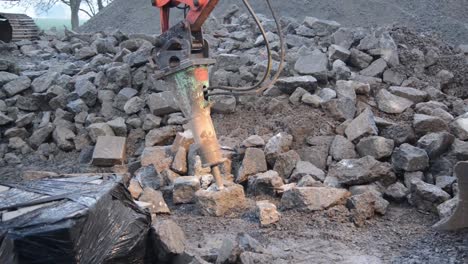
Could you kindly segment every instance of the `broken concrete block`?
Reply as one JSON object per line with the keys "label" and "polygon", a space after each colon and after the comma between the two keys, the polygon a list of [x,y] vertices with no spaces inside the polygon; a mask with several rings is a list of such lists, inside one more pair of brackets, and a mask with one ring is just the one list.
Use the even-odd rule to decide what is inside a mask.
{"label": "broken concrete block", "polygon": [[171,169],[177,173],[182,175],[186,174],[188,169],[187,166],[187,150],[183,147],[179,147],[179,149],[176,153],[174,157],[174,159],[171,166]]}
{"label": "broken concrete block", "polygon": [[195,193],[197,206],[203,215],[214,216],[225,216],[242,209],[246,206],[246,201],[244,191],[242,185],[232,184],[228,184],[221,190],[217,190],[215,184],[206,190],[200,190]]}
{"label": "broken concrete block", "polygon": [[254,148],[247,148],[245,154],[242,164],[237,175],[236,182],[240,183],[244,182],[248,180],[249,176],[261,172],[265,172],[267,169],[267,165],[264,152],[260,149]]}
{"label": "broken concrete block", "polygon": [[172,163],[173,159],[172,154],[170,150],[170,146],[157,146],[153,147],[145,147],[141,156],[141,165],[144,166],[154,165],[157,172],[160,173],[166,169],[169,169]]}
{"label": "broken concrete block", "polygon": [[200,181],[198,177],[194,176],[187,176],[183,177],[179,177],[174,180],[173,197],[173,202],[176,204],[194,203],[196,201],[195,197],[195,193],[200,189]]}
{"label": "broken concrete block", "polygon": [[283,180],[276,171],[271,170],[264,173],[260,173],[250,177],[248,184],[248,193],[255,195],[275,195],[282,186],[284,185]]}
{"label": "broken concrete block", "polygon": [[275,164],[273,170],[277,172],[283,179],[288,179],[290,176],[295,167],[297,162],[301,160],[300,156],[299,155],[296,151],[292,150],[289,151],[284,153],[279,154],[275,162]]}
{"label": "broken concrete block", "polygon": [[132,197],[132,198],[137,199],[140,197],[143,192],[143,190],[140,184],[137,180],[133,179],[131,179],[129,184],[128,189]]}
{"label": "broken concrete block", "polygon": [[166,214],[170,213],[170,211],[165,201],[161,192],[162,191],[157,191],[149,187],[145,187],[142,194],[139,198],[139,201],[151,203],[150,210],[151,213],[158,214]]}
{"label": "broken concrete block", "polygon": [[306,212],[324,210],[339,204],[344,204],[346,200],[351,194],[345,189],[341,189],[328,187],[296,187],[285,192],[281,200],[281,210],[298,209]]}
{"label": "broken concrete block", "polygon": [[98,136],[96,145],[94,149],[93,156],[91,164],[95,166],[106,166],[121,165],[125,163],[126,159],[126,137],[102,136]]}
{"label": "broken concrete block", "polygon": [[166,262],[172,257],[176,255],[182,254],[185,250],[186,244],[186,240],[185,235],[182,229],[172,220],[160,220],[155,223],[152,228],[150,234],[150,238],[154,243],[154,250],[158,255],[158,259],[157,263]]}
{"label": "broken concrete block", "polygon": [[279,221],[280,219],[280,214],[277,210],[276,206],[272,203],[267,200],[262,200],[264,201],[257,201],[256,204],[256,209],[257,217],[259,218],[260,224],[262,227],[270,225]]}

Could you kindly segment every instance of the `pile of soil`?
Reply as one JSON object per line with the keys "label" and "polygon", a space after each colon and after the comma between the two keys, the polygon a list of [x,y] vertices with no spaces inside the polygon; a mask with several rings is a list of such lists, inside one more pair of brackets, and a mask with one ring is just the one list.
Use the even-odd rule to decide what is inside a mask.
{"label": "pile of soil", "polygon": [[[408,27],[421,32],[428,32],[439,35],[442,39],[453,44],[459,44],[468,43],[468,6],[465,0],[440,1],[436,0],[417,0],[413,1],[399,0],[336,0],[320,1],[298,0],[285,1],[272,0],[272,5],[283,16],[296,17],[300,23],[305,16],[310,16],[338,21],[344,26],[349,27],[360,26],[364,27],[394,24]],[[116,0],[100,13],[91,19],[80,28],[82,32],[94,32],[102,30],[119,29],[128,33],[139,33],[156,34],[160,32],[159,25],[159,11],[147,1],[140,0],[136,1]],[[242,1],[220,1],[214,13],[218,17],[225,13],[233,3],[243,7]],[[268,14],[267,8],[264,0],[251,0],[251,4],[259,13]],[[180,20],[183,16],[180,10],[172,10],[172,21]]]}

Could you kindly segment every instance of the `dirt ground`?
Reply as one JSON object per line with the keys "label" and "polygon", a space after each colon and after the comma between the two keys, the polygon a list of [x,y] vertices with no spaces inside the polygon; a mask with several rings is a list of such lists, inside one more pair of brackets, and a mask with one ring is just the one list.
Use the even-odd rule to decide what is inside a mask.
{"label": "dirt ground", "polygon": [[[163,218],[170,218],[177,222],[185,232],[188,240],[189,251],[194,252],[206,257],[213,257],[225,237],[234,238],[238,232],[245,232],[260,241],[278,259],[277,263],[454,263],[468,263],[468,230],[452,233],[443,233],[432,230],[431,226],[438,220],[436,215],[420,212],[406,204],[400,205],[394,204],[390,206],[386,215],[369,220],[365,226],[357,227],[351,222],[345,208],[336,207],[327,211],[309,214],[292,211],[283,212],[280,222],[268,228],[260,228],[254,212],[255,201],[272,197],[249,197],[249,208],[241,214],[226,218],[203,217],[197,211],[194,205],[173,206],[170,195],[165,195],[172,212],[171,216],[159,216]],[[280,100],[274,112],[266,113],[268,106],[272,104],[270,99],[266,98],[254,103],[245,102],[236,113],[227,115],[212,115],[220,138],[233,137],[239,142],[251,135],[256,134],[266,137],[280,131],[289,132],[295,136],[294,148],[301,146],[307,136],[328,134],[336,124],[317,110],[302,106],[288,106],[285,100]],[[7,180],[17,180],[22,170],[44,170],[64,173],[93,172],[105,172],[109,169],[98,169],[78,164],[79,153],[58,154],[54,160],[44,161],[34,156],[23,158],[23,164],[15,167],[0,167],[0,182]],[[274,197],[273,202],[279,203],[279,199]]]}

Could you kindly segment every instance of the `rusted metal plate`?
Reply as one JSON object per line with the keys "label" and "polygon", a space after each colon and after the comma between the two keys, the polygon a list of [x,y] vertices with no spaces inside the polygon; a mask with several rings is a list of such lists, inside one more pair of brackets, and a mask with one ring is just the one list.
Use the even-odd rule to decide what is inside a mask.
{"label": "rusted metal plate", "polygon": [[121,165],[125,162],[126,154],[126,137],[104,136],[99,136],[93,154],[92,165],[99,166],[106,166]]}

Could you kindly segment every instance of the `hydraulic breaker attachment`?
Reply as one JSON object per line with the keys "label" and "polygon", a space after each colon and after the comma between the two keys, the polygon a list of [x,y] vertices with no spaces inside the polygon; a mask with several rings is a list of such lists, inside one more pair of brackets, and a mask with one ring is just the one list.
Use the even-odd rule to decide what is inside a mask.
{"label": "hydraulic breaker attachment", "polygon": [[174,95],[179,103],[180,108],[184,114],[190,121],[190,125],[196,142],[200,148],[203,166],[212,168],[212,173],[216,181],[218,189],[222,189],[224,187],[219,167],[225,160],[222,155],[210,114],[211,103],[204,98],[204,89],[208,88],[209,84],[208,66],[198,65],[186,69],[173,74],[168,77],[177,84],[173,89]]}
{"label": "hydraulic breaker attachment", "polygon": [[209,86],[209,75],[208,66],[214,64],[215,60],[209,58],[209,49],[208,44],[203,38],[201,31],[192,31],[190,25],[186,20],[177,24],[168,30],[159,37],[153,55],[153,57],[159,68],[155,75],[159,78],[166,78],[172,83],[176,84],[172,89],[173,94],[177,100],[179,106],[185,117],[189,120],[195,141],[200,147],[202,162],[205,167],[211,167],[212,173],[216,181],[218,189],[222,189],[224,185],[219,166],[224,161],[210,114],[211,103],[205,99],[205,91]]}
{"label": "hydraulic breaker attachment", "polygon": [[441,230],[456,230],[468,227],[468,162],[465,161],[457,163],[454,170],[458,181],[459,192],[458,203],[453,215],[446,219],[443,219],[434,225],[434,228]]}

